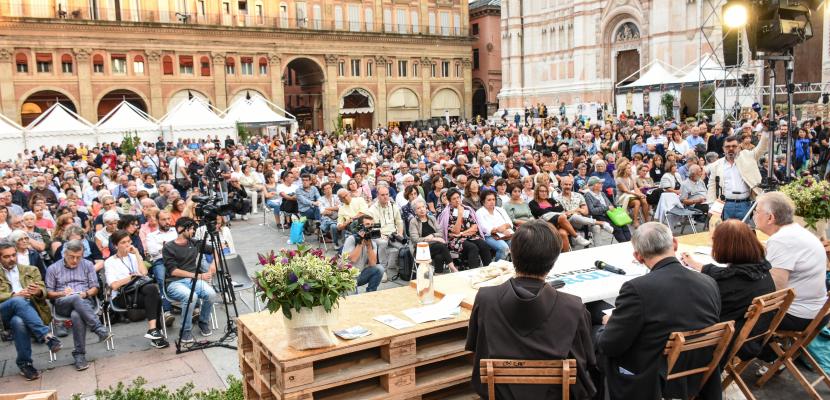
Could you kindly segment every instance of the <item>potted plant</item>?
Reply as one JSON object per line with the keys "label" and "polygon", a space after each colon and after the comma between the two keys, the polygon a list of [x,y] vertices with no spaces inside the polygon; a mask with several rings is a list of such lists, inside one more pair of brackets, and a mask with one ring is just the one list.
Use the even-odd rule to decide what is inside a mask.
{"label": "potted plant", "polygon": [[779,189],[793,201],[795,208],[795,221],[804,226],[820,238],[826,236],[826,232],[830,215],[830,182],[823,180],[817,180],[813,177],[807,176],[798,179],[784,186]]}
{"label": "potted plant", "polygon": [[283,249],[276,253],[258,254],[259,263],[264,268],[255,275],[255,282],[258,286],[261,300],[270,313],[282,312],[290,346],[298,350],[333,346],[336,342],[329,328],[336,320],[336,310],[339,299],[355,291],[358,272],[344,257],[326,258],[322,249],[311,249],[301,245],[295,250]]}

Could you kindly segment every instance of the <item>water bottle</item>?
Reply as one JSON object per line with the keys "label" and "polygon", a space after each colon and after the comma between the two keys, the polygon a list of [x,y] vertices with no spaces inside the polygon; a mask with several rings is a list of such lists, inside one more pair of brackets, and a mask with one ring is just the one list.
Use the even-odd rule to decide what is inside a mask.
{"label": "water bottle", "polygon": [[434,284],[434,269],[431,262],[421,262],[417,264],[416,275],[416,289],[420,303],[425,305],[434,303],[435,299]]}

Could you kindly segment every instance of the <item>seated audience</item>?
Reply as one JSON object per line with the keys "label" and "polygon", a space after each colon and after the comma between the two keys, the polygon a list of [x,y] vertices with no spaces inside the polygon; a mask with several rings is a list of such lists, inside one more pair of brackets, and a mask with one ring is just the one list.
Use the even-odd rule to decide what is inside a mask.
{"label": "seated audience", "polygon": [[361,215],[368,215],[368,206],[362,197],[352,197],[351,193],[346,188],[342,188],[337,191],[337,195],[341,203],[341,204],[338,210],[337,229],[345,235],[350,233],[351,226]]}
{"label": "seated audience", "polygon": [[666,161],[665,171],[660,180],[660,187],[664,192],[670,192],[678,195],[682,194],[680,192],[682,179],[677,171],[677,167],[675,162],[671,161]]}
{"label": "seated audience", "polygon": [[509,185],[509,192],[510,196],[509,201],[505,202],[503,207],[511,219],[511,222],[517,227],[534,219],[533,215],[526,201],[522,197],[522,185],[517,182]]}
{"label": "seated audience", "polygon": [[[546,360],[577,359],[576,384],[570,386],[570,396],[575,399],[590,399],[598,391],[592,380],[596,375],[596,362],[591,337],[591,322],[589,314],[580,298],[558,291],[544,281],[559,257],[560,237],[550,224],[543,221],[533,221],[518,227],[511,244],[511,249],[516,276],[497,286],[480,288],[476,296],[469,323],[465,349],[475,354],[472,375],[472,385],[482,398],[487,398],[487,386],[481,382],[479,367],[481,359],[519,359]],[[561,399],[561,389],[544,385],[521,385],[501,384],[495,386],[497,399]]]}
{"label": "seated audience", "polygon": [[116,306],[127,309],[137,308],[144,310],[145,315],[148,322],[148,330],[144,337],[149,340],[152,346],[159,349],[168,347],[169,343],[165,340],[159,325],[161,311],[161,297],[159,287],[155,282],[145,284],[128,292],[124,292],[124,288],[129,286],[134,279],[147,276],[148,272],[140,253],[134,245],[129,233],[125,230],[119,230],[112,234],[111,242],[115,243],[116,249],[113,253],[105,262],[105,269],[107,285],[111,288],[113,301]]}
{"label": "seated audience", "polygon": [[15,246],[17,259],[19,264],[34,266],[43,274],[42,276],[46,277],[46,266],[44,261],[39,252],[32,249],[29,236],[22,230],[13,230],[7,240]]}
{"label": "seated audience", "polygon": [[704,216],[708,214],[709,206],[706,202],[707,187],[703,180],[703,171],[701,167],[697,165],[691,165],[689,168],[689,178],[681,184],[680,195],[680,199],[684,206],[693,208],[701,212]]}
{"label": "seated audience", "polygon": [[487,190],[481,194],[483,206],[476,211],[476,215],[481,229],[484,234],[484,239],[488,246],[496,252],[493,262],[503,260],[509,255],[510,245],[510,240],[514,232],[511,220],[503,208],[496,206],[497,196],[494,191]]}
{"label": "seated audience", "polygon": [[119,214],[114,211],[106,211],[103,217],[104,227],[96,232],[94,236],[96,246],[97,246],[101,254],[106,258],[110,256],[109,236],[117,230],[117,225],[120,218]]}
{"label": "seated audience", "polygon": [[[129,235],[134,245],[143,259],[146,255],[145,250],[139,234],[140,224],[137,216],[129,214],[123,214],[119,220],[117,225],[117,229],[126,231]],[[108,246],[111,254],[114,254],[116,248],[116,244],[109,240]]]}
{"label": "seated audience", "polygon": [[378,247],[377,251],[381,258],[380,262],[388,272],[389,276],[392,276],[398,272],[398,257],[399,251],[404,245],[402,240],[404,233],[404,225],[401,210],[392,198],[388,185],[384,183],[379,183],[376,190],[377,199],[368,210],[367,214],[372,216],[374,221],[380,224],[380,237],[377,241]]}
{"label": "seated audience", "polygon": [[449,249],[445,241],[440,235],[439,226],[435,217],[429,214],[425,202],[421,199],[416,198],[413,202],[415,214],[410,218],[409,225],[409,236],[411,241],[415,244],[425,242],[429,243],[430,254],[432,258],[432,262],[437,272],[442,272],[445,265],[453,272],[458,271],[454,264],[450,255]]}
{"label": "seated audience", "polygon": [[[666,382],[667,368],[663,352],[671,332],[695,330],[705,328],[719,322],[721,302],[717,284],[712,278],[686,268],[674,257],[678,245],[669,228],[657,222],[647,222],[635,231],[632,240],[635,260],[648,268],[650,273],[625,282],[621,288],[611,315],[603,318],[604,326],[598,329],[596,340],[611,400],[627,399],[691,398],[697,396],[704,398],[720,398],[720,371],[712,375],[701,393],[696,392],[700,385],[700,374]],[[688,365],[698,366],[712,354],[691,354],[674,367],[679,370],[685,370]]]}
{"label": "seated audience", "polygon": [[573,227],[579,229],[587,227],[591,229],[593,235],[596,239],[600,229],[602,229],[609,233],[613,233],[613,226],[608,222],[595,219],[591,217],[584,197],[581,193],[573,191],[573,178],[569,176],[562,177],[561,193],[556,199],[564,207],[564,213]]}
{"label": "seated audience", "polygon": [[533,215],[535,218],[544,220],[554,225],[559,231],[562,238],[563,251],[568,251],[571,249],[570,238],[573,238],[574,242],[579,245],[585,247],[589,246],[592,242],[578,234],[570,223],[561,204],[553,198],[548,185],[538,185],[535,190],[534,199],[529,202],[529,206]]}
{"label": "seated audience", "polygon": [[[602,180],[595,177],[590,177],[586,186],[589,188],[585,192],[584,196],[589,213],[594,219],[611,223],[611,219],[607,216],[607,212],[615,208],[613,204],[602,190]],[[620,227],[612,224],[613,230],[613,236],[619,243],[626,242],[631,240],[631,234],[627,226]]]}
{"label": "seated audience", "polygon": [[38,343],[45,343],[50,350],[55,353],[61,349],[62,345],[59,339],[51,334],[48,325],[52,319],[49,307],[46,302],[46,291],[44,282],[37,268],[24,264],[18,263],[16,247],[7,241],[0,241],[0,262],[3,268],[0,278],[0,315],[4,327],[10,331],[16,352],[16,364],[20,370],[20,374],[27,380],[31,381],[39,378],[41,374],[33,365],[32,354],[32,338]]}
{"label": "seated audience", "polygon": [[172,223],[172,218],[169,211],[161,210],[156,213],[155,219],[158,221],[158,229],[147,235],[147,260],[150,264],[149,274],[156,280],[162,296],[162,306],[164,313],[165,322],[169,327],[173,320],[171,313],[172,306],[166,294],[166,268],[163,257],[163,248],[166,243],[176,240],[178,235]]}
{"label": "seated audience", "polygon": [[369,239],[366,235],[373,229],[374,221],[372,215],[362,215],[357,218],[357,223],[362,229],[346,238],[342,250],[343,255],[347,257],[352,266],[359,269],[360,273],[357,279],[357,287],[367,285],[366,292],[376,291],[382,279],[385,268],[380,262],[379,239]]}
{"label": "seated audience", "polygon": [[112,335],[101,322],[97,314],[97,305],[95,298],[99,291],[99,280],[93,263],[83,258],[84,247],[82,241],[72,241],[65,243],[64,257],[48,267],[45,281],[48,297],[53,302],[56,314],[65,317],[71,318],[74,349],[72,353],[76,370],[81,371],[87,369],[89,365],[85,358],[86,352],[86,334],[88,328],[99,337],[99,343],[108,340]]}
{"label": "seated audience", "polygon": [[313,223],[319,223],[321,217],[319,207],[320,194],[316,187],[312,185],[312,178],[310,174],[303,174],[301,177],[302,186],[295,191],[295,196],[297,200],[299,214],[306,217],[309,221],[306,222],[306,232],[309,233],[313,231]]}
{"label": "seated audience", "polygon": [[322,191],[322,195],[319,200],[320,220],[320,228],[324,235],[327,233],[331,235],[332,242],[339,248],[340,244],[339,230],[337,228],[338,211],[341,204],[339,197],[333,193],[332,189],[333,185],[329,182],[326,182],[321,185]]}
{"label": "seated audience", "polygon": [[479,227],[475,210],[463,205],[461,192],[454,188],[448,191],[447,196],[449,203],[439,217],[439,222],[442,238],[447,242],[451,252],[455,252],[462,256],[466,263],[466,268],[471,269],[489,265],[492,258],[489,247],[484,240],[484,234]]}
{"label": "seated audience", "polygon": [[631,172],[630,163],[626,158],[622,158],[619,162],[615,171],[616,175],[615,181],[618,195],[617,200],[617,204],[628,212],[633,221],[633,228],[635,229],[639,226],[641,214],[644,222],[648,222],[651,217],[650,208],[646,200],[646,195],[642,192],[637,184],[637,180],[633,177]]}

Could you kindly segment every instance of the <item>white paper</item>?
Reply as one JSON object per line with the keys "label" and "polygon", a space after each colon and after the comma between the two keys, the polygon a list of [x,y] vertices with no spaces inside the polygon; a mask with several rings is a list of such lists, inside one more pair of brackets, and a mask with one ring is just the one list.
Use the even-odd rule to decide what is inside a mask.
{"label": "white paper", "polygon": [[444,296],[439,303],[426,306],[407,309],[402,312],[416,323],[424,323],[444,319],[453,318],[457,313],[458,308],[465,296],[462,294],[450,294]]}
{"label": "white paper", "polygon": [[709,214],[718,216],[722,215],[722,214],[725,204],[722,200],[717,200],[711,204],[709,210]]}
{"label": "white paper", "polygon": [[614,309],[615,308],[608,308],[610,309],[605,309],[601,311],[606,315],[610,315],[609,316],[613,313]]}
{"label": "white paper", "polygon": [[374,318],[374,320],[378,321],[393,328],[398,330],[408,328],[415,325],[405,320],[399,318],[393,315],[388,314],[386,315],[381,315]]}

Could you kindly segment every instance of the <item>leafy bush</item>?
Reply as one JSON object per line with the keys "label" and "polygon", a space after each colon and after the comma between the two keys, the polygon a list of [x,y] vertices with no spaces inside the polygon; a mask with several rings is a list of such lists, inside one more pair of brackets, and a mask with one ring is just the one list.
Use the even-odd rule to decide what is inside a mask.
{"label": "leafy bush", "polygon": [[[205,391],[193,392],[194,384],[190,381],[182,387],[173,391],[164,386],[153,388],[146,388],[146,380],[141,377],[136,378],[129,386],[125,386],[123,382],[119,382],[117,386],[106,389],[99,389],[95,391],[95,398],[98,400],[190,400],[194,399],[199,400],[244,400],[241,380],[231,375],[228,377],[229,387],[223,390],[217,389],[212,389]],[[74,394],[72,400],[81,400],[81,394]]]}

